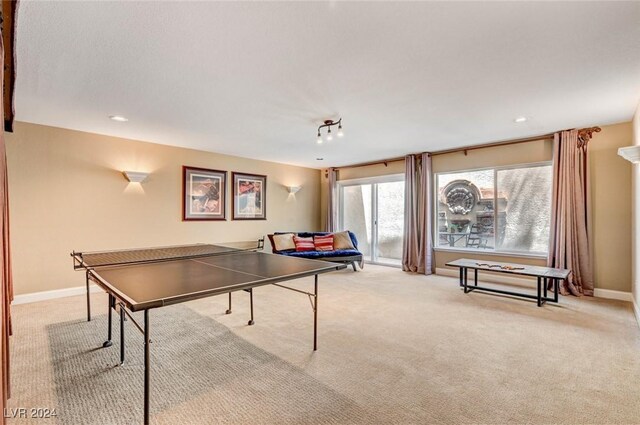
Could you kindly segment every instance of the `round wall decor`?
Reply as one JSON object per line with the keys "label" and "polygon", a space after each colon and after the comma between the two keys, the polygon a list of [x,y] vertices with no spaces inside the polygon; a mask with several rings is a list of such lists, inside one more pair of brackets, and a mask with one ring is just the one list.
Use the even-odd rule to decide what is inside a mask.
{"label": "round wall decor", "polygon": [[450,212],[457,215],[466,215],[472,211],[480,197],[479,191],[476,186],[467,180],[456,180],[449,183],[443,190],[444,202],[447,206]]}

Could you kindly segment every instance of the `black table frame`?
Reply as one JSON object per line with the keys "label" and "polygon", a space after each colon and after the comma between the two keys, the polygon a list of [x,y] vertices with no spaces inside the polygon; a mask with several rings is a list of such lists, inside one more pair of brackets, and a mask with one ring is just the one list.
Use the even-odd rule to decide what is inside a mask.
{"label": "black table frame", "polygon": [[[128,309],[123,301],[119,299],[117,295],[89,273],[90,279],[99,285],[108,293],[108,314],[107,339],[101,346],[105,348],[113,346],[112,337],[112,311],[119,313],[120,339],[120,367],[125,363],[125,329],[124,324],[127,319],[127,317],[144,336],[144,418],[144,425],[148,425],[150,418],[150,345],[152,342],[150,338],[150,326],[149,313],[152,308],[144,309],[144,325],[139,324]],[[311,302],[311,306],[313,311],[313,351],[317,351],[317,324],[318,302],[318,275],[321,273],[313,274],[314,278],[314,293],[307,292],[280,284],[272,283],[272,285],[308,295]],[[254,325],[253,314],[253,303],[251,300],[251,319],[247,325]],[[231,307],[231,292],[235,291],[229,291],[229,304]],[[226,314],[230,314],[232,309],[226,310]],[[253,287],[247,290],[252,294]]]}
{"label": "black table frame", "polygon": [[[519,297],[537,300],[537,307],[541,307],[547,302],[559,303],[559,280],[565,280],[563,279],[541,276],[536,276],[537,280],[537,295],[532,295],[527,293],[503,290],[499,289],[480,286],[478,284],[478,270],[497,272],[505,272],[501,270],[460,266],[454,266],[459,268],[459,286],[463,289],[465,294],[475,290]],[[468,268],[474,269],[474,283],[472,287],[468,283]],[[548,297],[548,284],[549,280],[553,280],[553,297]]]}
{"label": "black table frame", "polygon": [[[152,342],[150,338],[150,326],[149,313],[151,309],[159,308],[165,305],[156,305],[138,309],[134,311],[143,311],[144,317],[144,325],[139,324],[132,315],[133,311],[129,305],[129,301],[115,290],[97,274],[97,270],[85,264],[82,259],[82,254],[74,251],[70,254],[74,260],[74,266],[75,270],[84,268],[87,287],[87,305],[88,321],[91,320],[89,292],[89,282],[93,281],[108,294],[108,313],[107,338],[101,347],[106,348],[112,346],[112,316],[114,311],[119,314],[120,338],[120,365],[124,365],[125,357],[125,330],[124,323],[129,319],[144,337],[144,424],[148,425],[150,418],[150,346]],[[335,264],[335,268],[328,268],[320,270],[258,281],[254,284],[245,284],[240,288],[230,287],[217,293],[204,295],[197,298],[219,295],[229,293],[229,307],[225,314],[231,314],[231,293],[240,290],[250,293],[251,315],[248,325],[254,325],[253,302],[253,288],[261,286],[272,285],[307,295],[310,301],[313,312],[313,351],[317,351],[317,324],[318,302],[318,278],[320,274],[347,268],[345,264]],[[314,292],[308,292],[281,284],[280,282],[309,276],[314,276]]]}

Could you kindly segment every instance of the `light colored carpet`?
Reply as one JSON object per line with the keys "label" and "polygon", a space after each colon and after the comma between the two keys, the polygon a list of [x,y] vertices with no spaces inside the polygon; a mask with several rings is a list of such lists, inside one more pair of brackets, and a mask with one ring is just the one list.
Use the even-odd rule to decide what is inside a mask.
{"label": "light colored carpet", "polygon": [[[207,396],[208,401],[195,406],[196,412],[186,412],[186,417],[171,423],[193,423],[198,419],[211,423],[286,423],[329,424],[370,423],[375,419],[364,409],[300,369],[240,338],[223,325],[182,305],[175,305],[159,310],[151,324],[152,338],[151,350],[153,393],[150,413],[159,415],[173,408]],[[107,349],[96,348],[96,335],[106,336],[107,316],[102,315],[87,323],[75,321],[52,324],[48,329],[59,411],[78,424],[100,425],[109,423],[130,424],[142,422],[143,344],[139,334],[129,335],[125,344],[127,359],[122,367],[115,367],[119,360],[119,347],[113,346]],[[119,341],[119,327],[114,331],[114,341]],[[135,330],[126,323],[125,334]],[[136,319],[142,324],[142,314],[136,314]],[[260,411],[260,417],[251,416]]]}
{"label": "light colored carpet", "polygon": [[[226,296],[214,297],[151,312],[153,369],[152,380],[152,423],[163,424],[270,424],[291,423],[330,424],[413,423],[418,424],[505,423],[640,424],[640,334],[629,303],[604,300],[563,297],[559,306],[536,307],[535,303],[477,293],[462,294],[453,278],[404,274],[396,269],[368,265],[363,272],[342,271],[320,277],[319,351],[312,352],[312,313],[306,296],[271,286],[255,289],[256,324],[248,327],[248,294],[238,292],[234,297],[234,314],[224,315]],[[15,307],[12,346],[13,393],[8,407],[57,407],[57,420],[30,420],[37,423],[92,424],[135,424],[141,416],[142,382],[141,337],[128,322],[127,364],[117,368],[119,343],[108,349],[98,349],[105,336],[106,295],[93,295],[96,322],[86,323],[82,296]],[[301,279],[291,284],[309,290],[312,279]],[[10,419],[9,423],[24,423],[29,421]]]}

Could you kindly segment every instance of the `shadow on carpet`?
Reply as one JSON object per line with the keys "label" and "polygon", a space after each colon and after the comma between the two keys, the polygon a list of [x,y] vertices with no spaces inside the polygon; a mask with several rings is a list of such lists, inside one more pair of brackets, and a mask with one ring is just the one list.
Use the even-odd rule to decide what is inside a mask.
{"label": "shadow on carpet", "polygon": [[[296,367],[240,338],[223,325],[184,306],[178,305],[151,312],[151,422],[195,424],[228,423],[355,424],[377,422],[363,408]],[[105,349],[99,348],[106,337],[107,315],[101,315],[89,322],[81,321],[59,323],[47,327],[58,402],[57,411],[59,423],[84,425],[127,424],[142,423],[143,405],[143,337],[130,321],[126,322],[126,363],[119,367],[119,333],[118,318],[114,315],[113,346]],[[142,314],[136,314],[136,320],[142,323]]]}

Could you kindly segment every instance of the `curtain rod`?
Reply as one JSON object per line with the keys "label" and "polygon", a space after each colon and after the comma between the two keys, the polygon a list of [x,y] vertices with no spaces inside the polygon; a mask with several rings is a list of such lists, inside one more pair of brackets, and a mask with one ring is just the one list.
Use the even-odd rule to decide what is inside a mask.
{"label": "curtain rod", "polygon": [[547,134],[512,140],[495,142],[478,145],[474,145],[470,146],[436,151],[430,153],[432,156],[445,154],[458,152],[462,152],[466,153],[471,150],[501,146],[505,146],[510,145],[528,142],[542,140],[552,140],[554,136],[554,132],[549,134]]}
{"label": "curtain rod", "polygon": [[[421,152],[416,154],[428,153],[429,155],[433,156],[458,152],[464,152],[466,156],[468,151],[473,150],[500,146],[504,146],[540,140],[553,140],[555,133],[549,133],[541,135],[518,139],[509,140],[469,146],[429,152]],[[388,159],[361,163],[339,167],[331,167],[337,170],[351,168],[355,168],[367,166],[383,164],[387,167],[389,162],[396,162],[404,160],[406,156],[396,157]],[[601,132],[601,127],[590,127],[578,130],[578,134],[580,139],[588,141],[594,132]]]}

